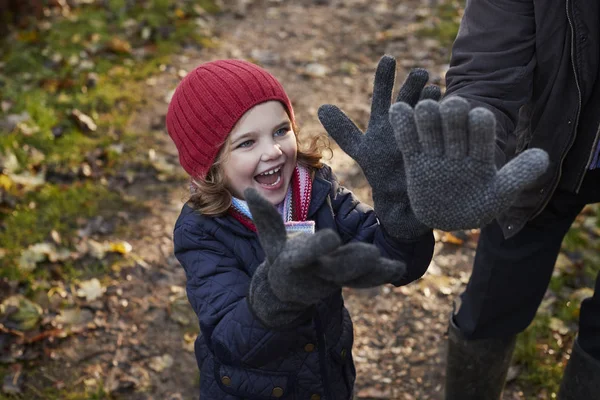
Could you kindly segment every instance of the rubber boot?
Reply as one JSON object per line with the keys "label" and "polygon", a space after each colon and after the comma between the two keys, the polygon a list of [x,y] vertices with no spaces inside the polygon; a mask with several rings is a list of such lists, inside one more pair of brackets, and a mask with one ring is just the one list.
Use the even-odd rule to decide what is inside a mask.
{"label": "rubber boot", "polygon": [[565,369],[558,396],[558,400],[600,400],[600,362],[584,351],[580,346],[577,339],[575,340],[573,346],[570,358]]}
{"label": "rubber boot", "polygon": [[451,318],[449,330],[446,372],[445,400],[499,400],[502,393],[516,340],[516,336],[476,340],[466,340],[453,320]]}

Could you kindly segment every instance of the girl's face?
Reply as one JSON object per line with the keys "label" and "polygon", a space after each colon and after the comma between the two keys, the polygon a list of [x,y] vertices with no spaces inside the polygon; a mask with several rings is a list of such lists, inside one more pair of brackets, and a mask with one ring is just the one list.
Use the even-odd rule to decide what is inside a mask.
{"label": "girl's face", "polygon": [[227,186],[234,196],[243,199],[243,191],[248,188],[254,188],[265,198],[273,204],[278,204],[285,198],[296,163],[297,147],[295,134],[288,116],[282,104],[278,101],[269,101],[255,106],[246,112],[235,125],[228,138],[229,153],[223,164],[223,168],[226,178]]}

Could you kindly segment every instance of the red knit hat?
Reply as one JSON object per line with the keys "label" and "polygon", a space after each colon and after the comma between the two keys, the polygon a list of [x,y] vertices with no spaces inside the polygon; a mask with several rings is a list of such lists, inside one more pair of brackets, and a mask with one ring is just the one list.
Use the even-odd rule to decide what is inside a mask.
{"label": "red knit hat", "polygon": [[291,103],[282,86],[271,74],[254,64],[240,60],[218,60],[202,64],[189,73],[179,84],[171,100],[166,117],[167,130],[178,150],[180,163],[187,173],[196,178],[204,178],[212,165],[220,149],[234,126],[244,113],[256,105],[272,100],[278,100],[283,104],[292,122],[294,118]]}

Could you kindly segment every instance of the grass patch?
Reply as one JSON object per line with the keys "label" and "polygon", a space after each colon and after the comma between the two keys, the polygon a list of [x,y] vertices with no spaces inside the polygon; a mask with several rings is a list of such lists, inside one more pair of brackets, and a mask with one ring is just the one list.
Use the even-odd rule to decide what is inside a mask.
{"label": "grass patch", "polygon": [[[71,236],[74,231],[79,228],[82,220],[125,207],[126,203],[115,193],[111,192],[104,187],[90,182],[77,182],[71,185],[45,185],[41,190],[29,193],[24,197],[25,201],[20,204],[9,214],[3,218],[0,239],[6,253],[0,261],[0,277],[21,281],[30,281],[37,278],[47,278],[48,269],[38,268],[33,272],[23,271],[19,266],[21,251],[31,245],[50,240],[52,230],[56,231],[65,241],[64,246],[68,247],[72,245]],[[58,272],[62,272],[63,278],[77,276],[74,266],[67,261]]]}
{"label": "grass patch", "polygon": [[[160,71],[169,60],[169,56],[185,46],[201,47],[208,39],[198,34],[196,19],[206,12],[220,11],[213,1],[190,2],[186,1],[148,0],[133,2],[122,0],[95,1],[72,8],[68,14],[52,16],[25,29],[13,30],[0,45],[0,97],[3,107],[0,111],[0,121],[6,121],[8,116],[24,115],[23,120],[0,135],[0,198],[11,200],[0,204],[0,241],[1,245],[0,276],[26,283],[38,277],[39,272],[30,275],[18,269],[19,256],[28,246],[50,240],[51,231],[58,231],[68,247],[80,220],[121,209],[127,205],[106,183],[108,178],[138,165],[142,169],[152,168],[144,156],[147,152],[139,138],[126,130],[130,116],[144,101],[144,80]],[[92,125],[73,116],[76,109],[91,119]],[[77,267],[64,263],[61,269],[68,277]],[[26,183],[33,177],[37,179],[35,184]],[[100,273],[104,268],[92,268]]]}
{"label": "grass patch", "polygon": [[424,25],[421,29],[417,31],[417,35],[421,37],[429,37],[439,39],[441,47],[450,47],[454,41],[457,35],[464,7],[464,1],[452,0],[442,0],[432,11],[430,20],[425,21]]}
{"label": "grass patch", "polygon": [[564,336],[552,330],[552,318],[547,315],[536,316],[532,323],[518,338],[513,360],[521,365],[523,369],[517,380],[527,395],[536,395],[542,392],[557,394],[565,363],[565,352],[570,346],[574,337],[574,332]]}
{"label": "grass patch", "polygon": [[[92,217],[103,217],[105,221],[118,219],[117,211],[143,212],[135,199],[124,199],[112,183],[139,171],[146,173],[154,166],[148,161],[148,148],[143,133],[134,134],[128,130],[131,115],[144,104],[145,79],[164,70],[172,55],[184,48],[212,45],[211,39],[200,35],[196,19],[219,10],[214,1],[120,0],[98,1],[73,6],[66,14],[53,13],[43,21],[32,22],[28,28],[10,30],[0,41],[0,222],[0,276],[1,290],[15,291],[32,299],[47,297],[48,290],[55,286],[71,290],[81,280],[97,277],[106,281],[122,267],[135,265],[133,259],[116,252],[108,252],[100,259],[74,248],[82,241],[76,231],[88,225]],[[0,399],[63,399],[68,400],[111,399],[100,381],[89,385],[78,376],[67,376],[60,388],[41,372],[48,360],[22,361],[25,377],[21,395],[7,395],[0,390]],[[31,269],[23,269],[22,257],[31,247],[39,244],[55,246],[56,251],[65,250],[74,254],[73,258],[36,260]],[[0,381],[13,373],[13,366],[0,366]],[[125,227],[117,227],[111,236],[118,236]],[[7,124],[8,118],[20,117],[16,123]],[[75,110],[88,118],[76,117]]]}

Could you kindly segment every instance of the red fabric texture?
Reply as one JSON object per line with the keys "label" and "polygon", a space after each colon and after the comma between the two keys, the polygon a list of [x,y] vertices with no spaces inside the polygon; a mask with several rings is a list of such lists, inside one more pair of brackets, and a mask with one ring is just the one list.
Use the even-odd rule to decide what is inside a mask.
{"label": "red fabric texture", "polygon": [[202,64],[185,76],[176,89],[170,102],[166,117],[167,130],[178,150],[180,163],[186,172],[194,178],[204,178],[209,170],[228,135],[244,113],[256,105],[273,100],[281,101],[293,123],[294,117],[291,103],[282,86],[272,75],[262,68],[247,61],[230,59],[213,61]]}

